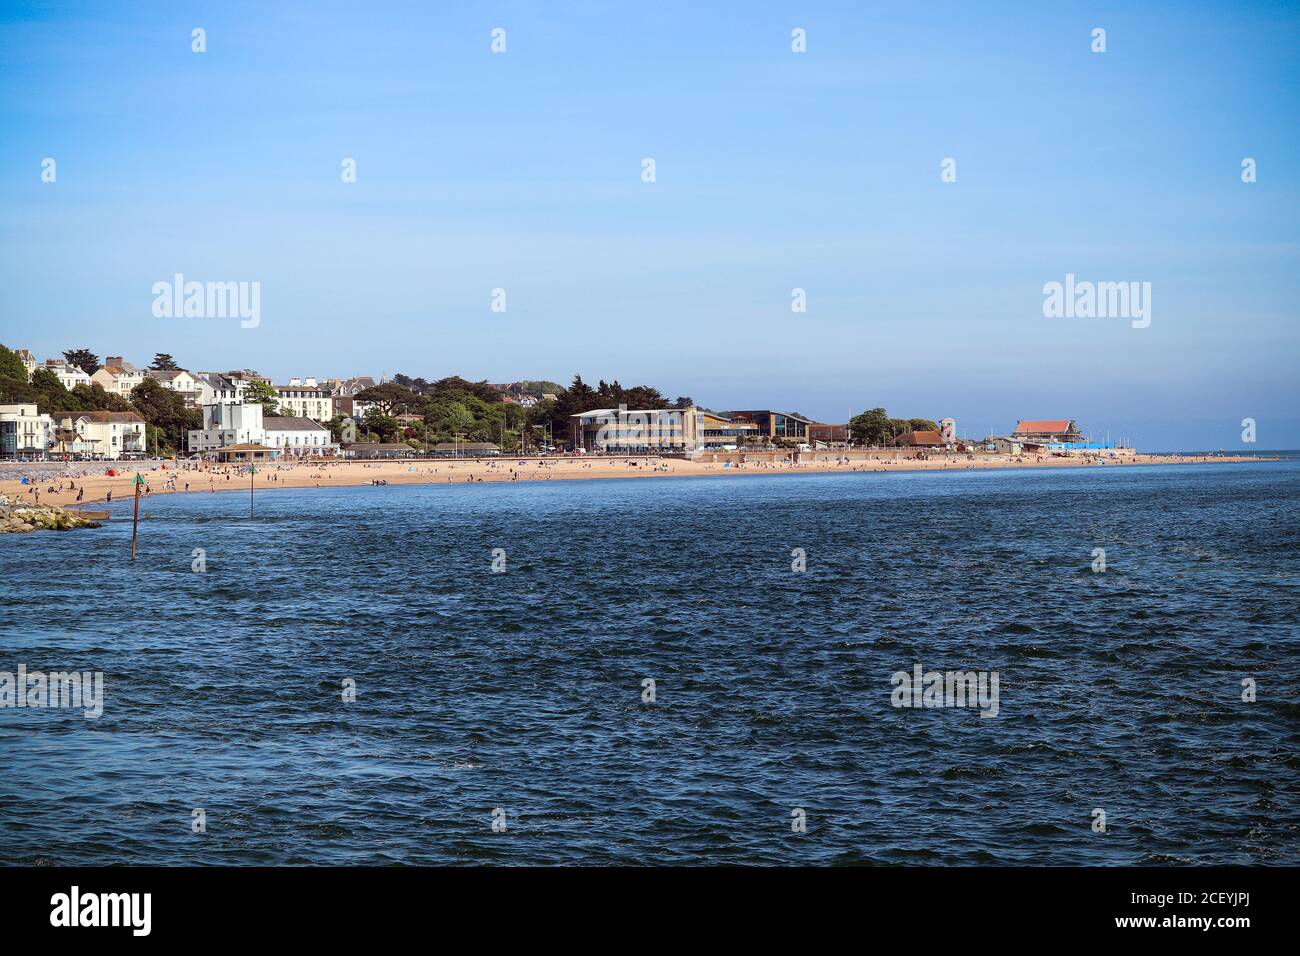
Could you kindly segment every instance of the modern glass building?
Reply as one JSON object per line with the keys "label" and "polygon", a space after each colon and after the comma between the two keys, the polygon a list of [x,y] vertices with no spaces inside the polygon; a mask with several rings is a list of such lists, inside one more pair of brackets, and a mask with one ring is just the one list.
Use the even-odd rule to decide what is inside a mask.
{"label": "modern glass building", "polygon": [[782,439],[807,443],[810,439],[810,428],[815,422],[797,414],[770,410],[742,410],[725,413],[732,419],[738,422],[750,422],[758,426],[758,434],[771,440]]}

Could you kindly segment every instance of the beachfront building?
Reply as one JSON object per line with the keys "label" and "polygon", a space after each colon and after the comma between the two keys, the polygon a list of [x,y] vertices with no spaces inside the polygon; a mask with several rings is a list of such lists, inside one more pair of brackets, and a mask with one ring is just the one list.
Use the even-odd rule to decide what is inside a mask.
{"label": "beachfront building", "polygon": [[692,409],[695,415],[695,445],[689,450],[736,450],[744,443],[753,441],[761,438],[759,425],[751,421],[740,421],[723,414]]}
{"label": "beachfront building", "polygon": [[286,416],[309,418],[315,421],[329,421],[333,416],[333,406],[331,393],[327,387],[318,384],[314,378],[292,378],[287,385],[273,385],[279,396],[278,400],[279,410]]}
{"label": "beachfront building", "polygon": [[45,460],[48,456],[55,427],[50,415],[40,414],[35,403],[0,404],[0,460]]}
{"label": "beachfront building", "polygon": [[173,370],[164,370],[150,369],[145,372],[145,377],[153,379],[165,388],[178,394],[182,397],[188,407],[197,408],[201,406],[204,396],[203,382],[187,371],[179,369]]}
{"label": "beachfront building", "polygon": [[79,385],[89,386],[92,381],[90,376],[81,368],[71,364],[61,359],[47,359],[41,367],[55,375],[59,382],[66,390],[70,391]]}
{"label": "beachfront building", "polygon": [[937,449],[947,447],[941,430],[912,430],[901,434],[895,440],[895,444],[906,447],[931,448]]}
{"label": "beachfront building", "polygon": [[113,459],[145,457],[147,447],[147,432],[145,419],[137,413],[94,410],[80,411],[58,411],[51,415],[55,426],[51,449],[58,457]]}
{"label": "beachfront building", "polygon": [[770,442],[784,440],[807,444],[811,441],[810,428],[817,423],[798,414],[765,409],[763,410],[740,410],[727,413],[728,417],[736,421],[751,422],[757,425],[760,437]]}
{"label": "beachfront building", "polygon": [[242,445],[256,445],[268,447],[285,456],[308,457],[333,456],[339,449],[328,429],[309,419],[297,416],[265,416],[260,402],[213,402],[203,407],[203,428],[189,431],[188,449],[191,453],[211,455],[222,449]]}
{"label": "beachfront building", "polygon": [[[1026,452],[1025,442],[1011,436],[990,436],[986,441],[986,447],[991,446],[991,450],[1000,455],[1016,456]],[[1039,445],[1031,444],[1029,448],[1041,450]]]}
{"label": "beachfront building", "polygon": [[129,397],[133,389],[144,380],[144,371],[137,368],[119,356],[109,356],[105,358],[104,365],[91,376],[91,381],[100,385],[108,392],[125,398]]}
{"label": "beachfront building", "polygon": [[814,423],[808,429],[810,442],[815,448],[845,447],[851,442],[851,431],[848,424],[834,424]]}
{"label": "beachfront building", "polygon": [[490,442],[443,442],[433,445],[431,450],[433,454],[443,457],[475,457],[496,456],[500,454],[499,446]]}
{"label": "beachfront building", "polygon": [[216,449],[213,456],[220,462],[258,462],[273,460],[281,453],[277,450],[258,443],[241,443],[227,446]]}
{"label": "beachfront building", "polygon": [[189,431],[187,445],[189,452],[204,454],[216,452],[220,448],[241,444],[261,444],[264,436],[263,409],[259,403],[245,403],[235,400],[226,400],[203,405],[203,428]]}
{"label": "beachfront building", "polygon": [[597,409],[573,415],[569,419],[570,443],[574,450],[632,454],[662,452],[684,452],[694,449],[696,442],[696,408],[628,410],[625,405],[615,409]]}
{"label": "beachfront building", "polygon": [[1013,437],[1023,441],[1038,443],[1076,443],[1085,441],[1074,420],[1020,420],[1013,433]]}
{"label": "beachfront building", "polygon": [[597,409],[570,416],[570,444],[575,450],[621,454],[660,453],[692,453],[697,451],[735,449],[744,443],[765,439],[759,423],[737,416],[705,411],[697,407],[631,410],[621,406],[617,409]]}
{"label": "beachfront building", "polygon": [[358,459],[388,459],[413,457],[416,453],[415,449],[406,443],[392,442],[355,442],[342,444],[340,454],[344,457]]}
{"label": "beachfront building", "polygon": [[330,430],[307,417],[297,416],[265,416],[263,422],[264,427],[262,443],[275,449],[285,457],[311,457],[334,456],[339,450],[338,444],[334,442]]}

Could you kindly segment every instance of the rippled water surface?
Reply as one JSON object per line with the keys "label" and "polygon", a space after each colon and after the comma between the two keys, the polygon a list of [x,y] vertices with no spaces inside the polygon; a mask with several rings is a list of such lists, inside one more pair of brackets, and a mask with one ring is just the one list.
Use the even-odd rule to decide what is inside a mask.
{"label": "rippled water surface", "polygon": [[[103,670],[107,701],[95,721],[68,710],[0,709],[0,863],[1036,863],[1300,863],[1300,665],[1300,464],[1262,463],[1097,470],[619,480],[259,492],[251,520],[246,494],[194,494],[146,501],[140,558],[131,566],[127,512],[97,531],[0,537],[0,670]],[[891,707],[891,673],[924,668],[998,671],[1000,712]],[[506,549],[507,572],[491,573],[492,548]],[[191,833],[192,809],[206,810],[207,833]],[[1109,833],[1092,832],[1093,808],[1105,809]],[[807,833],[791,833],[792,809],[806,811]],[[1257,702],[1242,702],[1242,679],[1257,681]],[[793,549],[806,549],[807,572],[791,571]],[[206,573],[191,571],[194,548],[206,550]],[[1105,548],[1107,571],[1093,573],[1093,549]],[[507,831],[492,832],[493,808],[504,808]],[[655,680],[656,702],[642,703],[644,679]],[[346,678],[356,681],[356,702],[341,699]]]}

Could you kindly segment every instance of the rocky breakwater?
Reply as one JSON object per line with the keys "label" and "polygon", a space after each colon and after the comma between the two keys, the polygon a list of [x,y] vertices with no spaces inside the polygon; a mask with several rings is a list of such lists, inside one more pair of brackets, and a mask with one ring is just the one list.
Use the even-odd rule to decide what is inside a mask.
{"label": "rocky breakwater", "polygon": [[67,530],[86,527],[94,528],[100,526],[99,522],[76,512],[53,506],[41,506],[18,504],[11,504],[0,495],[0,533],[23,533],[41,530]]}

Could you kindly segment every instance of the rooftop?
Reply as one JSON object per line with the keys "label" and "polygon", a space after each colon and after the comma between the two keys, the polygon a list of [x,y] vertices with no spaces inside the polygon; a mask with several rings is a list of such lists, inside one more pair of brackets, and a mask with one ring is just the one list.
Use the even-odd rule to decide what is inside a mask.
{"label": "rooftop", "polygon": [[1013,434],[1024,434],[1068,432],[1074,424],[1073,420],[1020,420]]}
{"label": "rooftop", "polygon": [[316,422],[308,418],[291,416],[263,416],[263,428],[268,431],[328,431],[328,429]]}
{"label": "rooftop", "polygon": [[101,424],[127,424],[144,423],[144,418],[135,412],[122,412],[91,410],[81,411],[71,410],[54,412],[51,417],[81,419]]}

